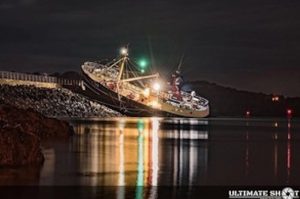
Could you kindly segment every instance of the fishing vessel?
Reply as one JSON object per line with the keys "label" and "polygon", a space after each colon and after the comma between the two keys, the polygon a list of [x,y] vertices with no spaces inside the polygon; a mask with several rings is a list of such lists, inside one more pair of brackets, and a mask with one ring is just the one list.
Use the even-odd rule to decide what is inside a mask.
{"label": "fishing vessel", "polygon": [[109,62],[105,61],[85,62],[81,67],[83,78],[83,83],[82,88],[87,96],[125,115],[143,117],[143,116],[186,117],[202,118],[209,116],[209,104],[208,100],[197,95],[194,91],[190,92],[185,92],[179,89],[180,77],[173,74],[173,81],[168,84],[161,79],[158,73],[152,74],[145,74],[145,70],[139,70],[137,65],[129,56],[127,46],[120,49],[120,55],[116,58]]}

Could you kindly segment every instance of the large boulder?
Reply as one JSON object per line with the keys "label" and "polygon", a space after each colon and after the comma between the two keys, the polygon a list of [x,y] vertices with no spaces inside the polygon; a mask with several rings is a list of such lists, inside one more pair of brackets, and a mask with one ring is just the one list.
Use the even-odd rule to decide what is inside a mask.
{"label": "large boulder", "polygon": [[43,140],[47,138],[67,138],[74,133],[72,126],[70,126],[68,122],[59,120],[54,118],[48,118],[37,112],[32,109],[28,109],[24,110],[8,105],[0,105],[0,122],[5,123],[11,126],[17,126],[25,132],[37,135],[37,136]]}
{"label": "large boulder", "polygon": [[67,122],[58,120],[59,119],[48,118],[33,110],[27,109],[28,110],[19,109],[9,105],[5,105],[0,103],[0,166],[15,166],[36,165],[40,165],[44,162],[44,157],[41,151],[40,145],[40,141],[49,138],[67,138],[73,134],[73,129]]}
{"label": "large boulder", "polygon": [[19,126],[15,127],[10,127],[6,125],[1,127],[0,128],[0,166],[13,166],[36,165],[40,165],[44,162],[44,157],[41,151],[40,144],[40,140],[38,136],[30,133],[24,132]]}

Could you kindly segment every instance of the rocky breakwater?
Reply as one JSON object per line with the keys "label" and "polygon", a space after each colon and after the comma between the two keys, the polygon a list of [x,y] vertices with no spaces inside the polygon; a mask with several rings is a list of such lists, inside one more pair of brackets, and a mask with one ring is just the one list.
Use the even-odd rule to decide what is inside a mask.
{"label": "rocky breakwater", "polygon": [[46,116],[51,117],[78,117],[82,118],[89,117],[110,117],[121,116],[121,114],[95,102],[88,99],[67,89],[61,88],[50,89],[48,88],[40,88],[32,86],[19,85],[19,86],[4,85],[0,85],[0,100],[6,103],[14,106],[20,108],[26,109],[31,108],[41,113]]}
{"label": "rocky breakwater", "polygon": [[73,128],[66,122],[51,118],[48,118],[37,112],[31,109],[20,109],[0,102],[0,166],[15,166],[36,165],[40,165],[43,163],[44,159],[40,146],[40,141],[50,138],[67,138],[73,134]]}

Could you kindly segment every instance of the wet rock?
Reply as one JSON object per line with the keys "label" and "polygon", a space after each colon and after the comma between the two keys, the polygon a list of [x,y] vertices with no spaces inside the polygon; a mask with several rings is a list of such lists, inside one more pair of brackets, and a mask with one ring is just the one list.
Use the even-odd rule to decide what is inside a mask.
{"label": "wet rock", "polygon": [[33,134],[29,133],[23,131],[19,126],[13,127],[7,125],[7,126],[0,128],[0,166],[13,166],[36,165],[40,165],[44,162],[44,157],[41,151],[40,145],[40,141],[39,137]]}
{"label": "wet rock", "polygon": [[54,138],[68,138],[69,136],[74,134],[73,128],[66,121],[62,121],[54,118],[48,118],[39,113],[32,109],[19,109],[10,105],[6,105],[2,104],[0,107],[0,121],[7,124],[8,126],[17,127],[23,131],[30,134],[36,135],[39,139]]}
{"label": "wet rock", "polygon": [[49,138],[67,138],[74,133],[73,128],[67,122],[52,118],[48,118],[39,113],[32,109],[20,109],[6,104],[2,104],[0,99],[0,167],[7,166],[41,165],[43,163],[44,159],[40,146],[40,141],[45,140]]}

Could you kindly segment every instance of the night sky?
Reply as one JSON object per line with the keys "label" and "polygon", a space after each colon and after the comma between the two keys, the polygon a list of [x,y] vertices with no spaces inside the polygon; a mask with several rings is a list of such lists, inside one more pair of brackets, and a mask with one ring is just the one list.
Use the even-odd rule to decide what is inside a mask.
{"label": "night sky", "polygon": [[166,0],[162,1],[154,0],[115,0],[0,0],[0,70],[10,70],[32,72],[61,72],[71,70],[78,70],[83,61],[111,58],[117,55],[119,47],[129,43],[131,56],[136,58],[143,57],[152,60],[153,68],[164,74],[169,73],[176,68],[182,54],[184,54],[183,71],[186,80],[205,80],[240,89],[260,92],[282,94],[290,96],[300,96],[300,0],[242,0],[218,1],[212,0],[176,1]]}

